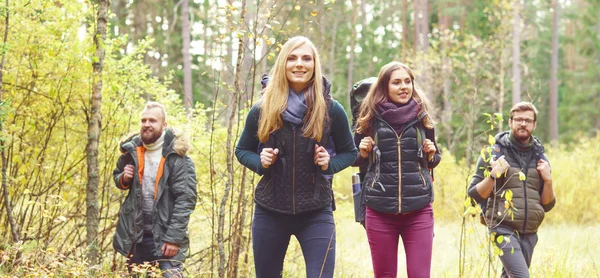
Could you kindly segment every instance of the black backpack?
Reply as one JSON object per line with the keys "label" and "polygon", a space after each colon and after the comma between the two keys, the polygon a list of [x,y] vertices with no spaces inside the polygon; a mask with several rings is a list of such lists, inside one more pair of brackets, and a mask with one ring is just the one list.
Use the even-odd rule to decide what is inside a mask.
{"label": "black backpack", "polygon": [[377,78],[375,77],[369,77],[356,82],[353,86],[350,92],[349,91],[350,97],[352,117],[352,128],[354,128],[356,124],[356,121],[359,115],[360,109],[360,105],[368,93],[370,88],[372,84],[376,82]]}

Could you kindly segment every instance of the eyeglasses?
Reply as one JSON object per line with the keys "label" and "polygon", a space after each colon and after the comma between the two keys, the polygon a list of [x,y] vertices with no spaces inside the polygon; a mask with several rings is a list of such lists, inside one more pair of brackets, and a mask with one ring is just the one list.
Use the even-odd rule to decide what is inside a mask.
{"label": "eyeglasses", "polygon": [[527,118],[516,118],[512,119],[513,122],[519,124],[526,123],[524,124],[531,125],[534,121],[534,120]]}

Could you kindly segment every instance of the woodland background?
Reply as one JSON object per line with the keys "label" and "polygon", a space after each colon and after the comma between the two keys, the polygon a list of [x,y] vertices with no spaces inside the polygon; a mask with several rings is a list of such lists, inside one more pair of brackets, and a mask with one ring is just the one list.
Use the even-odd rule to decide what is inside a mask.
{"label": "woodland background", "polygon": [[[193,247],[185,269],[191,277],[253,277],[250,226],[253,212],[252,191],[258,177],[237,163],[233,151],[249,107],[260,95],[260,76],[270,70],[280,47],[291,35],[307,35],[319,49],[325,74],[333,83],[333,96],[349,110],[349,92],[352,84],[366,77],[376,76],[381,66],[396,59],[412,66],[419,86],[433,99],[439,145],[443,148],[443,162],[436,170],[434,213],[437,217],[432,277],[498,277],[499,264],[485,232],[465,195],[478,153],[488,143],[488,136],[505,129],[510,106],[520,100],[533,101],[540,111],[535,134],[545,143],[552,165],[558,202],[542,227],[531,270],[533,277],[599,277],[600,208],[596,195],[600,177],[600,0],[345,0],[296,1],[158,0],[54,0],[2,0],[0,4],[0,143],[2,174],[0,209],[0,276],[125,276],[124,259],[111,248],[117,212],[126,193],[116,189],[111,180],[121,138],[139,129],[139,112],[147,100],[157,100],[167,105],[170,125],[184,129],[193,141],[191,155],[196,163],[199,199],[189,227]],[[336,277],[372,277],[367,240],[362,227],[353,222],[350,176],[356,169],[349,168],[335,176],[337,239]],[[302,254],[294,240],[286,256],[284,277],[304,277]],[[400,275],[405,275],[401,250]]]}

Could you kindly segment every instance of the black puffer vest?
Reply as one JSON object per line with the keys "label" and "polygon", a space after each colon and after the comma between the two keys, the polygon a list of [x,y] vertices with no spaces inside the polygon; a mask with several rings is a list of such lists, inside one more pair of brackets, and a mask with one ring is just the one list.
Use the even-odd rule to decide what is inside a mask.
{"label": "black puffer vest", "polygon": [[[524,234],[536,233],[545,216],[545,212],[540,200],[543,180],[537,170],[537,163],[539,158],[543,156],[544,151],[543,147],[535,137],[535,144],[529,152],[524,153],[522,158],[519,152],[508,139],[510,132],[504,132],[496,136],[496,142],[501,145],[504,150],[502,152],[508,164],[511,166],[503,177],[497,179],[496,186],[503,187],[495,195],[492,193],[487,202],[486,214],[486,219],[491,219],[489,227],[493,228],[500,224],[509,227],[514,230]],[[506,190],[512,190],[512,200],[515,210],[511,210],[514,215],[509,215],[508,211],[505,207],[505,194]],[[521,171],[525,176],[523,181],[519,174]]]}
{"label": "black puffer vest", "polygon": [[405,127],[399,135],[387,122],[378,117],[375,121],[376,135],[375,137],[377,148],[371,155],[375,157],[369,161],[369,170],[365,177],[365,202],[371,208],[377,211],[388,213],[406,213],[422,209],[433,201],[432,179],[423,156],[417,143],[417,130],[416,125],[420,124],[416,119]]}

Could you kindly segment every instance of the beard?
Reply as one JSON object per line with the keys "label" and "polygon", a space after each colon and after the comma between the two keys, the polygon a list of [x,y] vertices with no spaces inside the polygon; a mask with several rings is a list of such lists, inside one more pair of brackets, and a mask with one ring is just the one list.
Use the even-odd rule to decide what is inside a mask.
{"label": "beard", "polygon": [[152,128],[148,128],[146,129],[142,129],[140,134],[142,142],[145,144],[151,144],[157,141],[161,136],[163,132],[162,130],[155,130]]}
{"label": "beard", "polygon": [[528,129],[524,128],[519,128],[514,131],[513,130],[513,135],[517,140],[522,142],[526,142],[530,139],[532,134]]}

